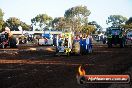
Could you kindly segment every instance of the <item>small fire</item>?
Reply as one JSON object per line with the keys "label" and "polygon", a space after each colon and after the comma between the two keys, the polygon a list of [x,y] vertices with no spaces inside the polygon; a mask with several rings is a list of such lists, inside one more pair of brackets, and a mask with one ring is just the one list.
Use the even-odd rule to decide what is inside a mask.
{"label": "small fire", "polygon": [[79,66],[78,71],[79,71],[79,75],[82,76],[84,76],[86,74],[84,68],[83,70],[82,66]]}

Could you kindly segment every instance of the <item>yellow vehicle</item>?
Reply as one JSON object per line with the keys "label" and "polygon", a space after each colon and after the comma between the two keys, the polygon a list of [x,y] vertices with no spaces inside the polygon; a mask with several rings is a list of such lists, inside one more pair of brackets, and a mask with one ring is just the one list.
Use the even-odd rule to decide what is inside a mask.
{"label": "yellow vehicle", "polygon": [[60,37],[58,34],[56,42],[57,43],[56,46],[56,55],[65,55],[69,56],[70,54],[74,54],[78,55],[86,53],[91,53],[92,51],[92,45],[90,37],[88,37],[84,39],[83,39],[78,36],[73,36],[75,35],[71,32],[65,32],[67,33],[62,33]]}
{"label": "yellow vehicle", "polygon": [[68,33],[63,33],[59,36],[58,34],[57,37],[56,44],[57,42],[56,47],[56,55],[68,55],[69,56],[71,52],[72,48],[72,41],[73,33],[71,32],[66,32]]}

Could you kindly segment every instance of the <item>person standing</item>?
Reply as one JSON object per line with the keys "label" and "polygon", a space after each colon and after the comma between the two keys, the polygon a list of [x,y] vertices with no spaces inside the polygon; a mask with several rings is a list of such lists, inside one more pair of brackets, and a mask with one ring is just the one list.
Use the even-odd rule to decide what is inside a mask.
{"label": "person standing", "polygon": [[86,39],[86,49],[88,53],[92,53],[92,43],[93,39],[91,35],[88,35]]}

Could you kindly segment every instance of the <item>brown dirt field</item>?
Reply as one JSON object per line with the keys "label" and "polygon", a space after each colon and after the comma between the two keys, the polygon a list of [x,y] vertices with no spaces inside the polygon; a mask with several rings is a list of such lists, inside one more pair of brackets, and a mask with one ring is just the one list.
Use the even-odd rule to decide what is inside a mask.
{"label": "brown dirt field", "polygon": [[[55,47],[49,46],[19,46],[18,49],[8,49],[10,48],[4,49],[0,49],[0,88],[107,88],[112,84],[95,84],[79,85],[77,82],[76,75],[78,72],[78,67],[82,64],[85,70],[86,70],[86,74],[124,74],[132,74],[128,71],[127,73],[126,72],[131,66],[132,68],[132,49],[131,47],[121,48],[116,47],[112,48],[107,48],[107,46],[105,45],[94,45],[94,51],[92,54],[79,56],[79,55],[67,57],[68,56],[54,56],[55,52]],[[132,88],[132,84],[125,84],[127,85],[131,88]],[[128,86],[126,87],[121,87],[122,88],[128,88]],[[119,88],[119,87],[115,87],[115,88]],[[121,84],[116,84],[119,85]]]}

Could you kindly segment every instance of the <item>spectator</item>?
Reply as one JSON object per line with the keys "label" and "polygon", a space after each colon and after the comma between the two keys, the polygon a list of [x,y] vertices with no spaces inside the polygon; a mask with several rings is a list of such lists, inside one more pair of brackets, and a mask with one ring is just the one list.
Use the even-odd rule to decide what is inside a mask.
{"label": "spectator", "polygon": [[45,38],[45,44],[48,44],[48,40],[49,39]]}

